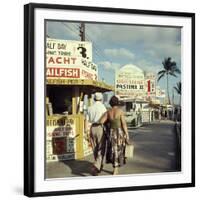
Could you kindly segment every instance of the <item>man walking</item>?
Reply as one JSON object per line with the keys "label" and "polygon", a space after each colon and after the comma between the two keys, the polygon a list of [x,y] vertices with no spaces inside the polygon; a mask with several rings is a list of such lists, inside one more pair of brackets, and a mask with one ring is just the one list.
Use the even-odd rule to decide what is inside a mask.
{"label": "man walking", "polygon": [[106,109],[103,103],[102,102],[103,97],[102,93],[96,92],[94,97],[95,103],[91,106],[88,108],[87,121],[89,123],[87,126],[88,128],[90,124],[90,140],[93,148],[94,160],[94,164],[92,168],[92,174],[94,175],[98,175],[98,174],[101,170],[103,166],[103,160],[105,152],[105,138],[103,129],[102,125],[98,123],[99,120],[106,111]]}

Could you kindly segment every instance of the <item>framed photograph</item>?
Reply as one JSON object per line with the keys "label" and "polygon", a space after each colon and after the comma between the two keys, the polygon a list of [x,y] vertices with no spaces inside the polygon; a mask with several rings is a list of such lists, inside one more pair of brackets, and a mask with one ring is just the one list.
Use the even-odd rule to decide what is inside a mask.
{"label": "framed photograph", "polygon": [[24,6],[24,194],[31,197],[36,196],[59,195],[140,190],[167,188],[190,187],[195,186],[195,22],[195,13],[138,10],[115,8],[75,6],[70,5],[38,4],[31,3]]}

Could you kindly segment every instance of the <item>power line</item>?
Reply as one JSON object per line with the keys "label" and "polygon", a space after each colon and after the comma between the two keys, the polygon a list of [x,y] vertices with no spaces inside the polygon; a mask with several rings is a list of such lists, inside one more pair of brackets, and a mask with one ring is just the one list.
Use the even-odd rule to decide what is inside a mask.
{"label": "power line", "polygon": [[79,25],[76,23],[70,23],[71,27],[72,25],[74,29],[79,30]]}
{"label": "power line", "polygon": [[96,50],[99,55],[100,53],[100,56],[104,58],[104,59],[109,61],[112,63],[112,61],[110,61],[110,59],[107,58],[107,56],[105,56],[103,51],[102,51],[100,46],[98,45],[97,44],[97,43],[93,41],[92,40],[91,37],[87,34],[86,33],[87,38],[91,41],[92,41],[93,44],[94,49]]}
{"label": "power line", "polygon": [[75,29],[73,29],[68,25],[63,22],[61,22],[66,28],[77,35],[79,34],[75,31],[73,30]]}
{"label": "power line", "polygon": [[[93,49],[95,54],[100,58],[104,57],[99,53],[97,48],[93,45]],[[89,38],[88,39],[86,35],[86,40],[89,41],[90,41]]]}
{"label": "power line", "polygon": [[[93,41],[94,45],[98,48],[97,49],[99,48],[102,53],[101,47],[98,45]],[[91,37],[87,34],[88,39],[91,41],[92,41]]]}
{"label": "power line", "polygon": [[97,53],[99,55],[104,59],[109,61],[111,63],[113,62],[106,56],[105,55],[103,51],[102,51],[100,46],[98,45],[97,44],[97,43],[93,41],[91,39],[88,35],[87,33],[87,37],[88,37],[90,41],[92,41],[93,44],[94,49]]}
{"label": "power line", "polygon": [[[77,26],[74,24],[70,23],[70,26],[71,24],[74,28],[74,29],[67,24],[66,24],[63,22],[61,22],[64,26],[77,35],[78,34],[75,30],[82,28],[81,27],[77,25]],[[104,57],[102,53],[100,52],[99,52],[98,48],[95,47],[99,45],[95,45],[97,44],[93,42],[95,41],[92,41],[90,37],[89,38],[88,34],[85,34],[85,38],[89,41],[91,41],[94,45],[93,46],[96,53],[96,55],[98,55],[100,57]]]}
{"label": "power line", "polygon": [[63,22],[61,22],[66,28],[77,35],[78,35],[79,30],[80,32],[79,36],[81,36],[81,40],[85,40],[85,39],[92,42],[93,44],[94,53],[101,59],[102,59],[102,58],[111,62],[112,64],[112,61],[105,56],[103,51],[102,51],[100,46],[98,45],[97,44],[97,43],[92,40],[90,36],[86,33],[85,32],[83,25],[83,22],[81,26],[76,23],[72,24],[74,23],[70,23],[70,25]]}

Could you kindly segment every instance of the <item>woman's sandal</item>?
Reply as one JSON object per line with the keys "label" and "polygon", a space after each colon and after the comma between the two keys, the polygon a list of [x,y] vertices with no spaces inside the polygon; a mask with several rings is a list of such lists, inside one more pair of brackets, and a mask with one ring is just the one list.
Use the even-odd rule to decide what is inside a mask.
{"label": "woman's sandal", "polygon": [[115,167],[113,171],[113,175],[115,175],[119,174],[119,172],[118,167]]}

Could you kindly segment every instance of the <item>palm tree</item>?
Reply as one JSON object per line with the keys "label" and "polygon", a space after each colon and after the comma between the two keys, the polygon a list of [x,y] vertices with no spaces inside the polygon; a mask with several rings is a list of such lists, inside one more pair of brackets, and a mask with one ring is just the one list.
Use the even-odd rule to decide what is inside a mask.
{"label": "palm tree", "polygon": [[177,94],[179,94],[180,95],[179,104],[181,104],[181,82],[179,81],[176,85],[176,86],[172,87],[176,90]]}
{"label": "palm tree", "polygon": [[171,104],[170,100],[169,91],[169,75],[176,77],[177,77],[176,74],[180,74],[181,73],[180,68],[179,70],[176,64],[176,62],[172,61],[171,57],[167,57],[169,58],[165,58],[163,62],[162,62],[164,69],[158,72],[158,77],[157,81],[158,81],[165,76],[166,76],[167,84],[167,89],[168,99],[168,103]]}

